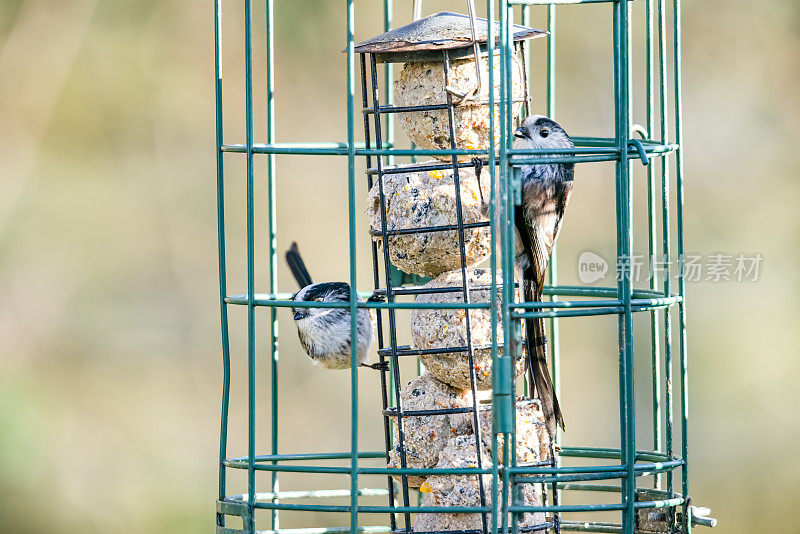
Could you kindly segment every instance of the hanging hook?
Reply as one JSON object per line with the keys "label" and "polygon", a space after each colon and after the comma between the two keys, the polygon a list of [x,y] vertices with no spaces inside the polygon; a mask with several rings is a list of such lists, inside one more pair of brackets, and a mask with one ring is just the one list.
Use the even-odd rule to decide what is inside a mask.
{"label": "hanging hook", "polygon": [[[457,100],[456,105],[460,105],[465,102],[479,100],[482,88],[482,81],[480,65],[480,45],[477,35],[477,22],[475,12],[474,0],[467,0],[470,20],[471,34],[473,45],[477,83],[477,87],[465,93],[462,93],[449,86],[445,88],[447,92],[451,94]],[[415,11],[416,9],[416,0],[415,1]]]}
{"label": "hanging hook", "polygon": [[649,160],[644,147],[642,143],[637,139],[631,139],[628,141],[628,145],[633,145],[636,149],[642,162],[645,166],[649,164]]}
{"label": "hanging hook", "polygon": [[[644,147],[640,141],[636,139],[630,139],[628,143],[629,145],[633,145],[635,149],[636,148],[643,165],[648,165],[649,161],[645,151]],[[639,124],[633,124],[630,131],[630,135],[638,134],[643,139],[648,139],[648,133],[645,127]]]}

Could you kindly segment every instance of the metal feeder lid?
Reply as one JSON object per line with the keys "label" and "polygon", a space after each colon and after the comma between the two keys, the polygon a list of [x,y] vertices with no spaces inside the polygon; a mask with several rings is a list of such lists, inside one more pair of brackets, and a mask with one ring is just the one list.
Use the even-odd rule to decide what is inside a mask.
{"label": "metal feeder lid", "polygon": [[[473,43],[469,16],[450,12],[439,12],[356,44],[355,53],[369,53],[378,54],[378,61],[388,61],[423,60],[426,52],[469,48]],[[548,35],[547,31],[522,26],[514,25],[513,41],[517,41]],[[486,19],[477,18],[477,41],[485,46],[488,38],[488,25]],[[499,22],[495,22],[495,36],[499,36],[500,28]]]}

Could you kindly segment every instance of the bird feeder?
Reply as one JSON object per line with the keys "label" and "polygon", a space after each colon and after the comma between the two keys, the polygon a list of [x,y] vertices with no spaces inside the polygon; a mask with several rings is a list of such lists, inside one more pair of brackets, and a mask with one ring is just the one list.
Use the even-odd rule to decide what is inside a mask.
{"label": "bird feeder", "polygon": [[[361,59],[363,113],[366,145],[372,147],[371,131],[375,133],[375,149],[383,149],[382,132],[394,115],[402,131],[419,149],[430,150],[434,160],[396,165],[379,157],[367,160],[370,193],[367,209],[376,243],[382,246],[386,299],[392,303],[401,293],[416,294],[419,305],[489,302],[487,287],[492,273],[470,268],[491,254],[487,207],[488,189],[480,179],[483,166],[495,165],[493,146],[498,146],[500,130],[489,127],[500,122],[501,76],[492,74],[507,66],[512,97],[505,103],[515,124],[530,106],[523,40],[546,35],[545,31],[519,26],[513,26],[513,53],[504,58],[488,48],[489,26],[486,20],[476,18],[470,1],[470,16],[447,12],[434,14],[354,45]],[[479,390],[491,389],[493,364],[491,318],[498,310],[420,309],[411,314],[412,344],[402,348],[397,341],[395,310],[389,310],[389,342],[378,351],[391,364],[394,383],[382,395],[401,400],[384,412],[392,417],[394,439],[387,441],[391,467],[397,469],[402,503],[410,503],[410,490],[428,478],[402,474],[412,466],[454,468],[472,463],[482,470],[493,463],[480,438],[480,422],[492,407],[478,405]],[[453,409],[446,401],[415,410],[416,399],[403,398],[400,386],[409,380],[401,375],[398,357],[417,355],[435,378],[428,379],[454,389],[457,397],[472,400],[462,408],[472,434],[449,437],[453,431],[430,431],[430,421],[438,425]],[[422,505],[490,507],[491,497],[486,477],[443,474],[431,482],[436,489],[426,495]],[[450,514],[442,512],[419,515],[413,521],[414,531],[460,531],[492,525],[489,514]],[[407,272],[436,278],[421,288],[393,288],[389,274],[394,265]],[[395,81],[380,91],[378,63],[404,63]],[[549,524],[541,513],[520,515],[515,527],[531,530],[547,529]],[[530,486],[525,501],[528,505],[541,505],[542,489]],[[552,450],[543,458],[536,458],[539,465],[555,466],[556,456]],[[449,453],[456,456],[440,465],[430,463],[428,457],[443,458]],[[540,449],[539,434],[531,433],[532,449]],[[393,94],[394,102],[381,103],[380,93]],[[411,514],[404,514],[406,529],[412,526]],[[521,354],[514,373],[523,370]],[[447,449],[457,441],[459,454]],[[492,34],[499,36],[500,25],[494,24]],[[479,154],[458,154],[459,150],[483,152]],[[375,246],[374,264],[380,264]]]}
{"label": "bird feeder", "polygon": [[[345,1],[347,138],[323,143],[278,143],[275,133],[274,2],[265,2],[266,16],[253,17],[252,1],[224,5],[244,20],[244,129],[239,140],[227,140],[232,124],[223,129],[222,0],[215,0],[217,206],[222,354],[222,387],[216,534],[510,534],[544,532],[688,533],[695,525],[714,526],[707,509],[691,506],[688,455],[688,361],[684,269],[684,169],[681,155],[680,0],[646,3],[647,31],[634,31],[631,2],[611,0],[550,0],[547,32],[513,24],[518,15],[526,25],[536,0],[487,2],[487,21],[470,14],[439,13],[392,30],[392,1],[384,0],[385,34],[355,44],[356,0]],[[298,177],[276,175],[277,156],[343,158],[347,163],[346,183],[348,203],[325,214],[335,218],[346,211],[350,247],[346,258],[333,258],[349,264],[349,286],[357,288],[358,255],[371,244],[373,285],[361,291],[386,296],[386,302],[360,302],[353,290],[348,310],[376,309],[380,391],[365,400],[359,389],[360,372],[354,354],[350,371],[350,402],[341,406],[339,426],[350,426],[349,448],[333,451],[310,410],[301,425],[280,417],[279,405],[290,387],[280,387],[279,365],[303,365],[279,356],[278,318],[295,303],[278,283],[279,243],[289,243],[293,237],[277,228],[277,189]],[[616,169],[605,185],[613,199],[618,280],[605,286],[569,286],[557,283],[555,259],[546,302],[520,302],[514,282],[514,212],[519,183],[516,168],[556,161]],[[554,33],[555,13],[565,3],[606,8],[613,23],[613,127],[602,137],[582,137],[570,126],[574,150],[514,150],[515,122],[531,112],[525,40]],[[566,418],[583,411],[585,418],[608,415],[620,430],[615,443],[573,443],[573,433],[544,440],[540,408],[517,381],[517,364],[523,353],[522,323],[525,318],[550,318],[550,347],[556,392],[560,388],[559,337],[572,317],[594,318],[615,317],[619,335],[617,349],[603,356],[619,375],[607,384],[619,405],[585,406],[573,390],[565,400]],[[231,181],[244,187],[245,233],[233,240],[245,242],[246,287],[228,288],[230,211],[238,207],[224,195]],[[647,238],[648,250],[634,250],[634,174],[647,183]],[[645,125],[634,124],[631,80],[638,63],[647,63],[642,77],[651,89],[639,103],[647,111]],[[256,135],[253,87],[266,87],[266,137]],[[633,280],[631,258],[636,254],[658,262],[646,284]],[[548,44],[548,63],[541,80],[547,88],[546,110],[554,110],[555,54]],[[266,35],[266,77],[254,83],[254,48],[262,42],[253,35]],[[367,432],[384,434],[384,450],[367,450],[359,437]],[[436,280],[417,283],[395,277],[395,265]],[[392,123],[396,122],[416,145],[399,148]],[[449,384],[448,359],[462,364],[458,386]],[[244,175],[231,177],[225,162],[242,157]],[[381,430],[363,424],[366,409],[383,418]],[[305,448],[290,451],[283,436],[294,431]],[[413,373],[401,361],[428,361],[429,371]],[[247,328],[230,326],[227,314],[238,308]],[[403,330],[400,314],[416,315],[415,333]],[[245,367],[246,380],[231,379],[232,361]],[[357,219],[370,213],[370,235],[360,234]],[[247,399],[243,413],[231,418],[232,399]],[[646,50],[646,62],[630,61],[635,45]],[[369,200],[357,195],[362,178],[371,190]],[[266,252],[270,267],[267,276],[256,269]],[[636,315],[650,320],[649,328],[632,328]],[[256,173],[255,159],[265,158],[266,174]],[[359,55],[362,104],[357,105]],[[637,405],[645,395],[653,397],[646,408]],[[258,191],[267,191],[266,202],[257,202]],[[319,303],[317,307],[341,307],[342,303]],[[424,243],[436,235],[435,251]],[[350,345],[357,347],[354,320]],[[363,140],[355,132],[363,119]],[[364,162],[366,179],[356,170]],[[244,355],[231,350],[244,344]],[[392,63],[404,66],[393,75]]]}

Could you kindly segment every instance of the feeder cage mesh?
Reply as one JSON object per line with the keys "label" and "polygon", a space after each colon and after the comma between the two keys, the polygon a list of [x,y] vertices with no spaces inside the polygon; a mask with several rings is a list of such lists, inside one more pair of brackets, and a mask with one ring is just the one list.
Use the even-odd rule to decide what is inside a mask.
{"label": "feeder cage mesh", "polygon": [[[275,57],[273,0],[265,0],[266,18],[254,19],[252,0],[225,6],[225,16],[244,17],[245,133],[237,145],[223,140],[222,0],[215,0],[218,233],[223,376],[219,479],[216,521],[217,533],[322,534],[354,533],[485,534],[501,532],[688,532],[693,525],[712,521],[692,514],[687,473],[687,359],[683,269],[683,168],[681,152],[680,0],[646,0],[643,21],[633,20],[630,3],[608,0],[504,0],[488,3],[485,20],[443,12],[392,31],[392,1],[384,0],[385,35],[355,44],[355,0],[345,0],[347,140],[330,143],[280,143],[275,138]],[[364,306],[377,309],[377,357],[384,366],[374,406],[382,411],[385,451],[364,451],[359,448],[358,370],[351,367],[351,450],[292,453],[279,447],[277,310],[293,303],[277,285],[278,243],[275,155],[343,157],[347,162],[350,285],[356,288],[356,253],[370,240],[374,289],[386,302],[358,302],[351,291],[350,313]],[[585,165],[615,161],[618,280],[615,288],[559,285],[553,252],[546,303],[521,302],[514,283],[514,211],[519,192],[519,166],[555,162]],[[518,363],[523,356],[522,319],[549,318],[553,382],[559,388],[559,322],[560,318],[617,315],[619,328],[619,448],[565,444],[542,433],[537,401],[517,389]],[[513,150],[513,130],[533,109],[528,86],[535,81],[546,84],[546,115],[554,114],[556,4],[606,3],[613,21],[614,89],[614,130],[606,137],[573,137],[576,149],[556,152]],[[435,224],[413,219],[400,229],[393,224],[387,189],[394,175],[446,177],[449,222]],[[226,152],[246,159],[246,288],[227,288]],[[443,88],[454,86],[455,71],[474,62],[482,91],[468,96],[463,89],[443,90],[440,98],[395,104],[392,63],[433,65],[441,70]],[[635,287],[628,258],[633,257],[632,175],[640,171],[647,181],[647,259],[659,255],[664,266],[677,257],[678,272],[649,277],[648,287]],[[229,420],[232,394],[230,336],[245,336],[247,351],[247,451],[228,451]],[[398,316],[413,312],[419,317],[456,315],[458,334],[442,346],[403,345],[398,334]],[[254,35],[266,35],[267,138],[257,141],[254,130],[254,78]],[[393,120],[437,117],[433,146],[395,147]],[[402,263],[402,249],[421,235],[450,242],[449,258],[415,269],[413,262]],[[645,45],[645,126],[634,126],[631,87],[633,46]],[[348,478],[347,488],[283,490],[278,486],[282,472],[312,478],[324,473]],[[649,420],[635,419],[633,363],[651,370]],[[256,225],[267,220],[269,268],[267,292],[256,293]],[[466,105],[485,117],[483,140],[472,145],[458,136]],[[356,220],[364,211],[364,199],[356,196],[356,181],[364,179],[372,192],[374,221],[369,235],[356,234]],[[464,366],[457,388],[440,381],[434,365],[443,358]],[[270,308],[268,353],[256,349],[257,307]],[[648,336],[650,351],[634,354],[633,318],[637,313],[649,317],[651,328],[636,333]],[[441,482],[474,494],[472,502],[435,498]],[[280,526],[280,511],[304,512],[315,522],[291,529]],[[546,48],[546,68],[536,77],[531,75],[530,51],[537,42]],[[246,308],[247,334],[229,328],[228,311],[232,305]],[[546,4],[546,31],[528,28],[535,4]],[[231,492],[230,474],[236,470],[247,474],[246,492]],[[417,379],[400,361],[425,360],[430,370]],[[267,190],[266,218],[256,216],[254,190]],[[637,448],[636,428],[648,428],[653,437],[651,447]],[[256,391],[268,391],[269,415],[256,410]],[[269,431],[270,450],[256,450],[256,436]],[[631,28],[639,22],[645,27],[643,43],[634,43]],[[266,158],[266,183],[254,170],[255,158]],[[467,217],[478,194],[483,214],[477,220]],[[415,432],[439,433],[426,448]],[[366,164],[366,177],[355,171],[359,159]],[[435,43],[424,37],[433,31],[441,34]],[[677,370],[677,396],[671,388]],[[478,238],[483,248],[470,245]]]}

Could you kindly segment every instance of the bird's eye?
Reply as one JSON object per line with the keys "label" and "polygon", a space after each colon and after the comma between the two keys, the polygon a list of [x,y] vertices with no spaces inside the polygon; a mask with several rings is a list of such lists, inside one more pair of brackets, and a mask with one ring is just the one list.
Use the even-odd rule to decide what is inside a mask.
{"label": "bird's eye", "polygon": [[549,133],[550,133],[548,129],[544,128],[543,127],[540,131],[540,136],[544,138],[548,137]]}

